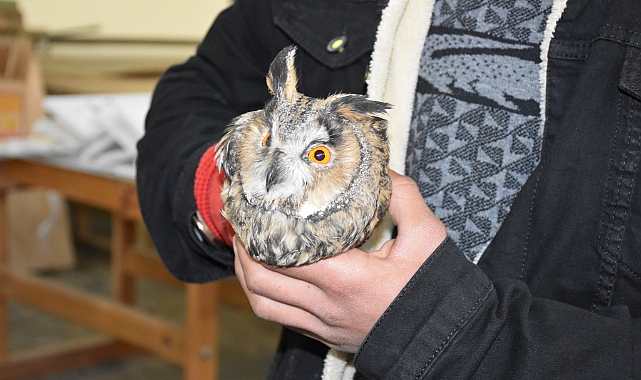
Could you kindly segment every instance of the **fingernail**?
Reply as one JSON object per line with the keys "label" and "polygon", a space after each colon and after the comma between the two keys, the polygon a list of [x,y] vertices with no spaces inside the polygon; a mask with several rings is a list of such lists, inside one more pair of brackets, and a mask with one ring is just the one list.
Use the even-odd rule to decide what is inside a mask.
{"label": "fingernail", "polygon": [[237,253],[237,246],[236,237],[235,235],[232,239],[232,243],[233,249],[235,256]]}

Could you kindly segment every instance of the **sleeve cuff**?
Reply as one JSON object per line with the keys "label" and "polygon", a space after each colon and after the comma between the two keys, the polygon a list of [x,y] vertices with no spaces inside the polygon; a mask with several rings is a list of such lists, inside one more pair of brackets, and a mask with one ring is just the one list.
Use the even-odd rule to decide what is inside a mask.
{"label": "sleeve cuff", "polygon": [[198,216],[202,223],[200,227],[203,233],[210,238],[213,237],[231,247],[234,232],[231,226],[222,215],[223,205],[221,197],[221,193],[225,179],[225,174],[218,169],[215,158],[215,152],[216,144],[206,150],[201,158],[195,175],[194,184],[194,195],[198,212]]}
{"label": "sleeve cuff", "polygon": [[451,239],[447,238],[426,261],[392,303],[370,332],[355,358],[355,365],[358,371],[372,379],[398,379],[422,378],[449,348],[488,297],[493,288],[492,283],[478,267],[468,261]]}

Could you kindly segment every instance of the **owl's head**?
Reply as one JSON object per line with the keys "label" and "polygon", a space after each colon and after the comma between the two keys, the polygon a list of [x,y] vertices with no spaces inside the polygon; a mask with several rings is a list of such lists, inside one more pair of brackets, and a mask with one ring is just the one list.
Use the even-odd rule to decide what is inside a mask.
{"label": "owl's head", "polygon": [[297,91],[297,78],[294,62],[296,48],[291,46],[282,50],[275,58],[270,67],[267,77],[267,85],[273,96],[266,104],[265,109],[244,114],[234,119],[218,147],[217,162],[230,180],[242,187],[242,194],[248,203],[262,210],[278,210],[290,216],[304,218],[324,210],[339,199],[349,196],[349,191],[369,169],[373,156],[382,155],[387,160],[386,122],[383,117],[390,104],[370,100],[361,95],[339,94],[323,99],[307,97]]}

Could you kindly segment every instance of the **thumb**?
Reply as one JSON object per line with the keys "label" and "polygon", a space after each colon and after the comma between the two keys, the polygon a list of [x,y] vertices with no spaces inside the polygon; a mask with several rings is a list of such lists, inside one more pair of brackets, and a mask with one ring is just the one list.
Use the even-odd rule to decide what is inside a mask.
{"label": "thumb", "polygon": [[439,219],[435,216],[426,203],[417,185],[411,178],[401,175],[390,169],[389,174],[392,184],[392,195],[389,208],[389,214],[397,227],[399,235],[412,230],[418,229],[422,229],[436,239],[444,239],[446,235],[446,231],[444,226]]}

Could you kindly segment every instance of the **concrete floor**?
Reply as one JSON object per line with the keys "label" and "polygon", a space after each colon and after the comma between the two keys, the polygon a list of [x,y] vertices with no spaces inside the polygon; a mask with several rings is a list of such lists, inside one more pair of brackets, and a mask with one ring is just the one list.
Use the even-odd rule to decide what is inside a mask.
{"label": "concrete floor", "polygon": [[[220,380],[242,380],[263,379],[278,341],[280,326],[260,320],[249,311],[222,304],[220,311]],[[66,321],[47,315],[37,310],[12,302],[9,307],[9,346],[12,353],[75,339],[99,337],[97,333]],[[46,376],[39,380],[182,380],[182,369],[152,354],[141,354],[128,359]],[[86,291],[107,296],[109,292],[109,254],[78,244],[78,266],[73,270],[45,275],[49,279],[78,287]],[[184,297],[182,291],[149,281],[140,280],[137,287],[138,306],[147,312],[181,323],[184,318],[183,313]]]}

